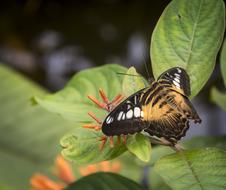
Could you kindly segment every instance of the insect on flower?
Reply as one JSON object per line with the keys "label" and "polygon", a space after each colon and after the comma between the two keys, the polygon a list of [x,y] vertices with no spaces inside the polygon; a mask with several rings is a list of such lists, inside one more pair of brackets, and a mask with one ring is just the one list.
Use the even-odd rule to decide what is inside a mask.
{"label": "insect on flower", "polygon": [[119,103],[123,99],[123,95],[118,95],[114,100],[110,102],[102,89],[99,92],[103,102],[99,102],[94,96],[88,96],[97,106],[108,111],[109,113],[102,123],[93,113],[88,113],[97,123],[97,125],[84,125],[83,128],[92,128],[96,130],[102,130],[104,135],[101,138],[102,143],[100,147],[101,150],[109,137],[110,145],[113,148],[113,136],[118,136],[118,140],[122,135],[125,142],[126,135],[131,134],[139,133],[143,131],[147,133],[151,136],[159,140],[160,143],[166,145],[175,146],[180,139],[184,136],[189,127],[189,120],[193,120],[196,123],[201,123],[201,120],[188,97],[190,94],[190,80],[188,75],[184,69],[179,67],[174,67],[164,72],[156,81],[152,81],[149,86],[138,91]]}

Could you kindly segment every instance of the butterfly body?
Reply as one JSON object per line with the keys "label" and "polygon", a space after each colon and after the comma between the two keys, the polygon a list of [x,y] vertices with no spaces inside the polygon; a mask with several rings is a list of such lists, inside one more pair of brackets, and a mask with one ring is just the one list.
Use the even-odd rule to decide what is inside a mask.
{"label": "butterfly body", "polygon": [[116,107],[109,114],[105,119],[102,125],[102,132],[107,136],[117,136],[137,133],[144,131],[148,133],[152,136],[163,137],[173,143],[175,143],[183,137],[189,127],[189,120],[192,120],[196,123],[200,123],[201,120],[192,105],[188,97],[190,94],[190,83],[189,78],[185,70],[181,68],[176,67],[166,71],[155,81],[151,82],[150,86],[135,93],[122,102]]}

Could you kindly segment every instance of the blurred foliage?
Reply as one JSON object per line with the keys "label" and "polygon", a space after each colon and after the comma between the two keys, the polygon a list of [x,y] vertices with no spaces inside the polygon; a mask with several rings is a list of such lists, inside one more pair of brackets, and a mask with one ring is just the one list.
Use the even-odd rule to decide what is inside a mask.
{"label": "blurred foliage", "polygon": [[224,82],[225,88],[226,86],[226,41],[224,38],[224,40],[221,51],[220,56],[220,61],[221,71]]}
{"label": "blurred foliage", "polygon": [[211,100],[221,108],[225,111],[226,111],[226,93],[224,93],[220,92],[217,88],[213,87],[211,90]]}
{"label": "blurred foliage", "polygon": [[106,189],[111,190],[119,189],[128,190],[143,190],[145,189],[138,184],[133,181],[119,175],[118,175],[111,173],[96,173],[83,178],[70,185],[66,190],[78,190],[82,189],[89,190]]}
{"label": "blurred foliage", "polygon": [[[225,111],[226,111],[226,93],[220,92],[216,87],[212,87],[211,92],[211,100]],[[226,41],[225,39],[221,50],[220,62],[221,70],[221,71],[224,82],[224,87],[226,87]]]}
{"label": "blurred foliage", "polygon": [[34,108],[31,104],[30,99],[34,94],[42,96],[46,94],[46,91],[14,71],[0,64],[0,86],[1,90],[0,97],[1,108],[0,109],[0,132],[1,136],[0,141],[0,186],[4,189],[27,189],[30,176],[37,170],[48,172],[54,158],[59,152],[59,141],[62,134],[70,130],[73,126],[59,117],[46,111],[39,106]]}

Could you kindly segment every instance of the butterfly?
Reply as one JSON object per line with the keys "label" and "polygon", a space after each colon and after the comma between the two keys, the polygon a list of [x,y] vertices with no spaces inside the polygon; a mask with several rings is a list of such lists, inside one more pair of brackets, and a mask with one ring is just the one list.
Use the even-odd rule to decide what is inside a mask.
{"label": "butterfly", "polygon": [[201,120],[189,99],[191,93],[190,86],[190,80],[188,75],[184,69],[179,67],[174,67],[162,73],[158,79],[151,82],[149,86],[136,92],[117,105],[107,116],[103,122],[101,129],[104,134],[108,137],[132,134],[139,133],[143,131],[152,136],[165,139],[173,145],[177,143],[186,133],[189,127],[189,122],[191,119],[195,123],[201,123]]}

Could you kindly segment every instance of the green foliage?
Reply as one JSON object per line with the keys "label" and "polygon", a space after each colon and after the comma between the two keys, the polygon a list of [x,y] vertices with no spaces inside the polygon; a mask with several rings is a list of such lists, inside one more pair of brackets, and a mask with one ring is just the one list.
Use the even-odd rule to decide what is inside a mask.
{"label": "green foliage", "polygon": [[149,185],[151,190],[171,190],[171,189],[158,174],[152,169],[151,170],[149,173]]}
{"label": "green foliage", "polygon": [[216,56],[219,50],[222,41],[225,28],[225,23],[224,2],[220,0],[173,0],[164,11],[157,24],[152,35],[151,46],[151,52],[152,66],[155,78],[156,78],[164,71],[172,67],[179,66],[185,69],[190,76],[192,97],[194,97],[202,88],[210,76],[213,70],[215,64]]}
{"label": "green foliage", "polygon": [[[193,149],[202,148],[215,147],[220,148],[226,150],[226,136],[219,136],[215,137],[207,136],[197,136],[199,137],[194,137],[181,143],[181,144],[186,150]],[[169,147],[163,146],[157,146],[152,149],[152,156],[150,164],[151,166],[155,164],[154,163],[162,157],[171,154],[175,152]]]}
{"label": "green foliage", "polygon": [[[211,137],[204,137],[199,136],[201,137],[195,137],[189,140],[183,141],[182,146],[187,150],[183,152],[186,153],[190,151],[195,149],[204,150],[209,147],[215,147],[220,148],[226,150],[226,140],[225,136]],[[154,166],[155,163],[162,158],[163,159],[168,155],[175,155],[173,150],[171,148],[163,146],[152,147],[152,156],[150,164],[151,167]],[[150,186],[152,187],[152,190],[165,189],[169,189],[168,185],[166,184],[167,180],[163,180],[162,177],[157,174],[156,171],[151,168],[150,172],[149,173]],[[177,176],[177,180],[182,183],[182,179],[181,181],[178,173],[174,174],[179,176]],[[195,154],[194,152],[194,161],[198,156],[199,158],[199,153]],[[172,174],[177,171],[173,169],[172,169],[171,172]],[[173,162],[171,163],[172,167],[176,164]],[[216,158],[216,163],[219,159],[220,162],[220,158]],[[172,190],[177,188],[174,188],[171,186]],[[206,167],[206,170],[208,170],[208,167]],[[189,180],[184,178],[184,180]],[[183,172],[185,173],[184,169]],[[214,171],[217,172],[217,170]],[[167,174],[170,175],[172,175],[171,174]],[[186,177],[187,178],[188,174]]]}
{"label": "green foliage", "polygon": [[133,67],[130,67],[127,71],[125,76],[123,80],[122,87],[122,91],[124,95],[129,96],[142,89],[145,88],[146,85],[145,84],[146,82],[144,78],[135,71],[137,70]]}
{"label": "green foliage", "polygon": [[39,104],[51,112],[57,113],[63,116],[67,120],[72,121],[77,123],[80,122],[93,122],[93,119],[87,114],[90,110],[97,115],[100,119],[105,119],[107,112],[98,108],[96,105],[87,98],[88,95],[92,95],[101,101],[99,94],[99,89],[103,89],[106,93],[108,98],[111,100],[118,94],[122,92],[122,82],[123,76],[117,74],[117,72],[126,73],[126,68],[117,65],[111,64],[113,65],[107,65],[100,67],[95,68],[82,71],[75,75],[69,82],[64,89],[52,95],[49,95],[43,98],[35,97],[34,100]]}
{"label": "green foliage", "polygon": [[6,190],[28,189],[29,179],[34,172],[43,171],[48,172],[49,168],[52,164],[54,158],[59,152],[59,140],[63,133],[71,129],[68,123],[57,116],[48,112],[39,106],[33,107],[30,102],[30,97],[35,94],[41,96],[46,95],[45,91],[16,72],[0,64],[0,87],[1,91],[0,96],[0,143],[0,188]]}
{"label": "green foliage", "polygon": [[[157,147],[152,150],[147,137],[139,134],[129,136],[126,146],[123,143],[117,144],[117,139],[113,138],[115,146],[112,150],[107,144],[101,152],[99,149],[100,142],[97,140],[103,135],[101,131],[97,131],[81,128],[82,124],[91,123],[95,122],[87,114],[88,111],[92,111],[99,118],[103,121],[108,113],[100,109],[89,100],[86,96],[91,95],[101,100],[98,93],[99,88],[103,89],[111,101],[118,93],[122,93],[126,98],[135,92],[145,87],[147,83],[143,78],[135,75],[139,75],[133,67],[128,70],[126,68],[116,65],[108,65],[83,71],[75,75],[64,89],[54,94],[43,97],[37,96],[33,100],[51,112],[59,114],[69,121],[73,122],[74,126],[73,130],[61,139],[61,144],[63,148],[62,154],[68,159],[80,164],[93,163],[115,158],[128,150],[143,161],[148,161],[152,155],[150,166],[154,166],[154,170],[150,172],[151,185],[153,189],[173,189],[177,190],[184,189],[226,189],[226,183],[224,177],[226,174],[226,158],[225,151],[217,148],[205,148],[208,147],[219,147],[224,149],[225,140],[221,138],[199,138],[183,143],[186,150],[181,152],[175,153],[168,147]],[[191,82],[192,98],[198,93],[207,81],[213,70],[215,64],[216,56],[220,47],[223,37],[225,22],[224,5],[222,0],[173,0],[167,7],[160,18],[152,36],[151,51],[152,66],[155,78],[168,69],[177,66],[184,68],[190,76]],[[133,188],[134,184],[117,175],[98,173],[81,179],[67,188],[70,189],[120,189]],[[226,102],[224,97],[215,90],[212,91],[214,101],[218,103]],[[116,72],[128,74],[123,77]],[[221,60],[225,59],[222,53]],[[198,147],[202,149],[193,149]]]}
{"label": "green foliage", "polygon": [[224,40],[220,56],[220,60],[221,72],[224,80],[224,84],[226,88],[226,40]]}
{"label": "green foliage", "polygon": [[80,189],[89,190],[116,190],[114,189],[123,190],[144,190],[144,188],[138,184],[133,181],[126,178],[122,176],[111,173],[103,173],[99,172],[101,173],[92,174],[81,179],[70,185],[66,190],[82,190]]}
{"label": "green foliage", "polygon": [[[59,113],[67,119],[75,122],[74,130],[62,138],[61,143],[63,149],[62,154],[68,159],[81,164],[98,162],[115,158],[127,150],[123,143],[119,144],[117,142],[117,138],[114,138],[115,149],[105,146],[103,152],[98,148],[101,143],[98,139],[103,135],[101,131],[97,132],[93,130],[83,129],[81,123],[85,123],[93,121],[88,115],[88,111],[93,111],[97,116],[103,120],[108,113],[96,107],[87,97],[88,94],[98,98],[99,97],[98,90],[99,88],[104,89],[107,95],[111,99],[119,93],[122,93],[125,97],[145,87],[145,80],[141,77],[139,75],[133,67],[126,72],[125,68],[115,65],[108,65],[84,71],[77,74],[62,91],[52,95],[49,95],[44,98],[35,97],[35,99],[38,103],[49,111]],[[149,161],[151,148],[148,138],[141,134],[136,136],[129,136],[127,146],[128,150],[144,161]],[[121,80],[117,72],[123,72],[127,74]],[[89,77],[94,75],[96,77]]]}
{"label": "green foliage", "polygon": [[[224,110],[226,111],[226,93],[223,93],[219,91],[216,87],[213,87],[211,90],[211,98],[212,102],[213,102]],[[221,51],[220,60],[221,71],[224,82],[225,88],[226,86],[226,40],[224,40],[223,46]]]}
{"label": "green foliage", "polygon": [[222,150],[214,148],[207,148],[205,149],[200,149],[194,150],[184,151],[167,156],[162,158],[156,162],[154,169],[164,180],[172,189],[177,190],[188,189],[213,190],[222,190],[226,188],[226,182],[225,178],[226,172],[226,152]]}
{"label": "green foliage", "polygon": [[83,129],[80,124],[80,126],[76,127],[73,131],[66,135],[61,139],[61,145],[63,148],[62,152],[63,156],[67,158],[67,159],[75,162],[78,164],[82,164],[93,163],[112,159],[122,154],[126,149],[124,144],[123,143],[119,144],[117,144],[117,138],[114,138],[115,142],[114,141],[115,147],[111,148],[108,144],[103,147],[105,148],[101,151],[98,146],[102,143],[99,140],[100,138],[103,134],[90,129]]}
{"label": "green foliage", "polygon": [[224,110],[226,111],[226,94],[221,92],[217,89],[214,87],[211,89],[211,100],[220,107]]}
{"label": "green foliage", "polygon": [[147,163],[143,162],[138,158],[134,156],[128,151],[122,155],[118,157],[118,158],[122,164],[120,174],[130,179],[132,179],[138,182],[140,182],[141,178],[142,174],[143,176],[144,166],[145,168]]}
{"label": "green foliage", "polygon": [[145,136],[141,134],[137,134],[129,137],[127,141],[126,146],[130,152],[134,154],[141,160],[145,162],[148,162],[150,160],[151,154],[151,145],[148,137]]}

